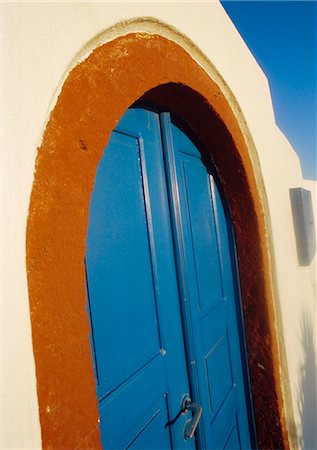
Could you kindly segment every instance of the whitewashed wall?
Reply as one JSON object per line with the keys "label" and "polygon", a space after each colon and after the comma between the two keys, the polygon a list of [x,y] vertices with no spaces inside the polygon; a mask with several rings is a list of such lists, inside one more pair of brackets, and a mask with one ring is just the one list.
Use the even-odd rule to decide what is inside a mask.
{"label": "whitewashed wall", "polygon": [[[248,49],[218,2],[149,2],[142,3],[92,3],[88,2],[66,3],[2,3],[2,187],[2,206],[4,213],[2,224],[2,289],[1,420],[1,449],[41,448],[41,440],[36,390],[36,383],[32,348],[25,261],[25,242],[27,215],[37,147],[61,86],[70,69],[97,45],[129,31],[145,31],[159,33],[184,45],[189,53],[216,79],[221,75],[228,87],[222,85],[224,92],[235,109],[239,104],[256,148],[252,158],[256,167],[258,160],[261,170],[257,180],[263,179],[269,207],[268,216],[272,233],[277,283],[295,417],[300,438],[302,434],[300,398],[303,366],[305,362],[305,350],[302,343],[303,327],[316,327],[316,283],[314,267],[298,267],[288,188],[304,186],[315,190],[316,183],[303,181],[298,159],[290,145],[275,124],[268,82]],[[116,23],[133,18],[153,18],[173,27],[175,31],[152,21],[138,20],[122,29],[112,28]],[[181,35],[187,37],[206,55],[210,62],[206,62]],[[313,430],[304,426],[305,439],[312,437]],[[304,416],[310,414],[305,409]]]}

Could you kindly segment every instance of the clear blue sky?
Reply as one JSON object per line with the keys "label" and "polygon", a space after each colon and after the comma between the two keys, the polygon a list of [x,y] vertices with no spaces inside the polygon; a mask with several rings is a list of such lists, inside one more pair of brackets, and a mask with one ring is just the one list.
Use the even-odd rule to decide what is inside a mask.
{"label": "clear blue sky", "polygon": [[300,157],[304,178],[317,179],[316,155],[317,149],[317,95],[316,91],[317,71],[317,1],[228,1],[224,0],[222,4],[233,22],[265,73],[269,81],[277,124],[286,136]]}

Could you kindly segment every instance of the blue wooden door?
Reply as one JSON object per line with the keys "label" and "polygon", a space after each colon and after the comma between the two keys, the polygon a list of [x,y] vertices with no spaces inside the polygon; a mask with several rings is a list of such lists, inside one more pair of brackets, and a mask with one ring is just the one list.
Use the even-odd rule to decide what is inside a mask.
{"label": "blue wooden door", "polygon": [[[99,165],[91,201],[87,241],[86,261],[88,309],[91,321],[91,339],[100,415],[101,440],[104,449],[195,449],[217,449],[250,448],[250,435],[241,336],[239,332],[239,308],[235,289],[233,261],[227,222],[217,186],[205,165],[197,147],[180,125],[173,121],[169,113],[162,114],[138,108],[128,110],[113,133]],[[193,439],[184,437],[184,429],[192,414],[183,408],[185,399],[189,397],[203,407],[202,417]]]}

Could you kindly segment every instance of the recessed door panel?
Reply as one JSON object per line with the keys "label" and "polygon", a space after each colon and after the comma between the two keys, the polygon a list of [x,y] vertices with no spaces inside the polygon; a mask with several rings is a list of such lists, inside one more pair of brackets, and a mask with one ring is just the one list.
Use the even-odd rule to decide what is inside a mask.
{"label": "recessed door panel", "polygon": [[163,442],[170,442],[169,428],[164,426],[168,423],[168,418],[166,398],[165,370],[162,356],[158,356],[140,370],[134,374],[124,383],[99,402],[102,441],[105,448],[114,449],[120,449],[127,448],[135,441],[141,442],[142,438],[141,436],[153,420],[155,423],[164,421],[164,425],[156,437]]}
{"label": "recessed door panel", "polygon": [[[203,161],[198,145],[168,113],[158,113],[135,107],[127,111],[112,135],[98,168],[90,210],[86,258],[88,310],[91,322],[91,344],[94,357],[102,442],[104,449],[189,449],[250,448],[250,433],[245,389],[247,385],[243,370],[243,340],[239,334],[239,309],[227,217],[215,181]],[[184,400],[189,397],[202,406],[202,416],[193,438],[185,438],[185,426],[194,416],[188,409],[184,409]]]}
{"label": "recessed door panel", "polygon": [[234,450],[241,449],[240,436],[239,436],[237,423],[235,423],[230,433],[226,443],[225,442],[224,450]]}
{"label": "recessed door panel", "polygon": [[[189,215],[189,222],[191,238],[193,249],[192,255],[197,279],[197,294],[199,309],[202,316],[207,315],[219,302],[223,301],[224,297],[222,282],[220,259],[215,222],[211,202],[211,195],[209,183],[209,177],[205,167],[201,162],[200,158],[187,155],[182,152],[182,168],[184,183],[184,198]],[[203,240],[200,235],[204,236]],[[209,274],[213,274],[212,278]]]}
{"label": "recessed door panel", "polygon": [[[89,276],[89,294],[94,303],[91,311],[94,329],[96,364],[100,394],[104,395],[113,389],[160,352],[160,346],[155,301],[155,292],[150,260],[150,254],[143,182],[138,141],[133,137],[114,132],[110,143],[98,169],[97,180],[90,208],[94,219],[90,224],[87,245],[86,263]],[[110,216],[111,220],[106,219]]]}

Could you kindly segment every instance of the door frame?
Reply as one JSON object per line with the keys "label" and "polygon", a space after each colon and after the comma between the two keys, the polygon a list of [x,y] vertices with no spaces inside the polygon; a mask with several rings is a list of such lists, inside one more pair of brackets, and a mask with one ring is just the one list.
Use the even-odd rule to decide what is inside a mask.
{"label": "door frame", "polygon": [[151,102],[185,119],[210,155],[221,181],[231,215],[235,237],[251,385],[259,448],[289,448],[292,430],[286,427],[285,414],[291,409],[287,402],[288,377],[280,375],[282,365],[284,370],[282,330],[278,314],[278,302],[273,279],[273,265],[268,212],[260,167],[256,166],[252,138],[246,134],[242,113],[239,119],[221,88],[180,44],[156,34],[132,33],[117,38],[97,48],[69,73],[46,127],[38,152],[27,226],[26,259],[34,354],[43,448],[101,448],[99,430],[97,401],[89,339],[89,325],[86,304],[84,257],[90,197],[94,184],[96,169],[110,135],[126,109],[138,99]]}

